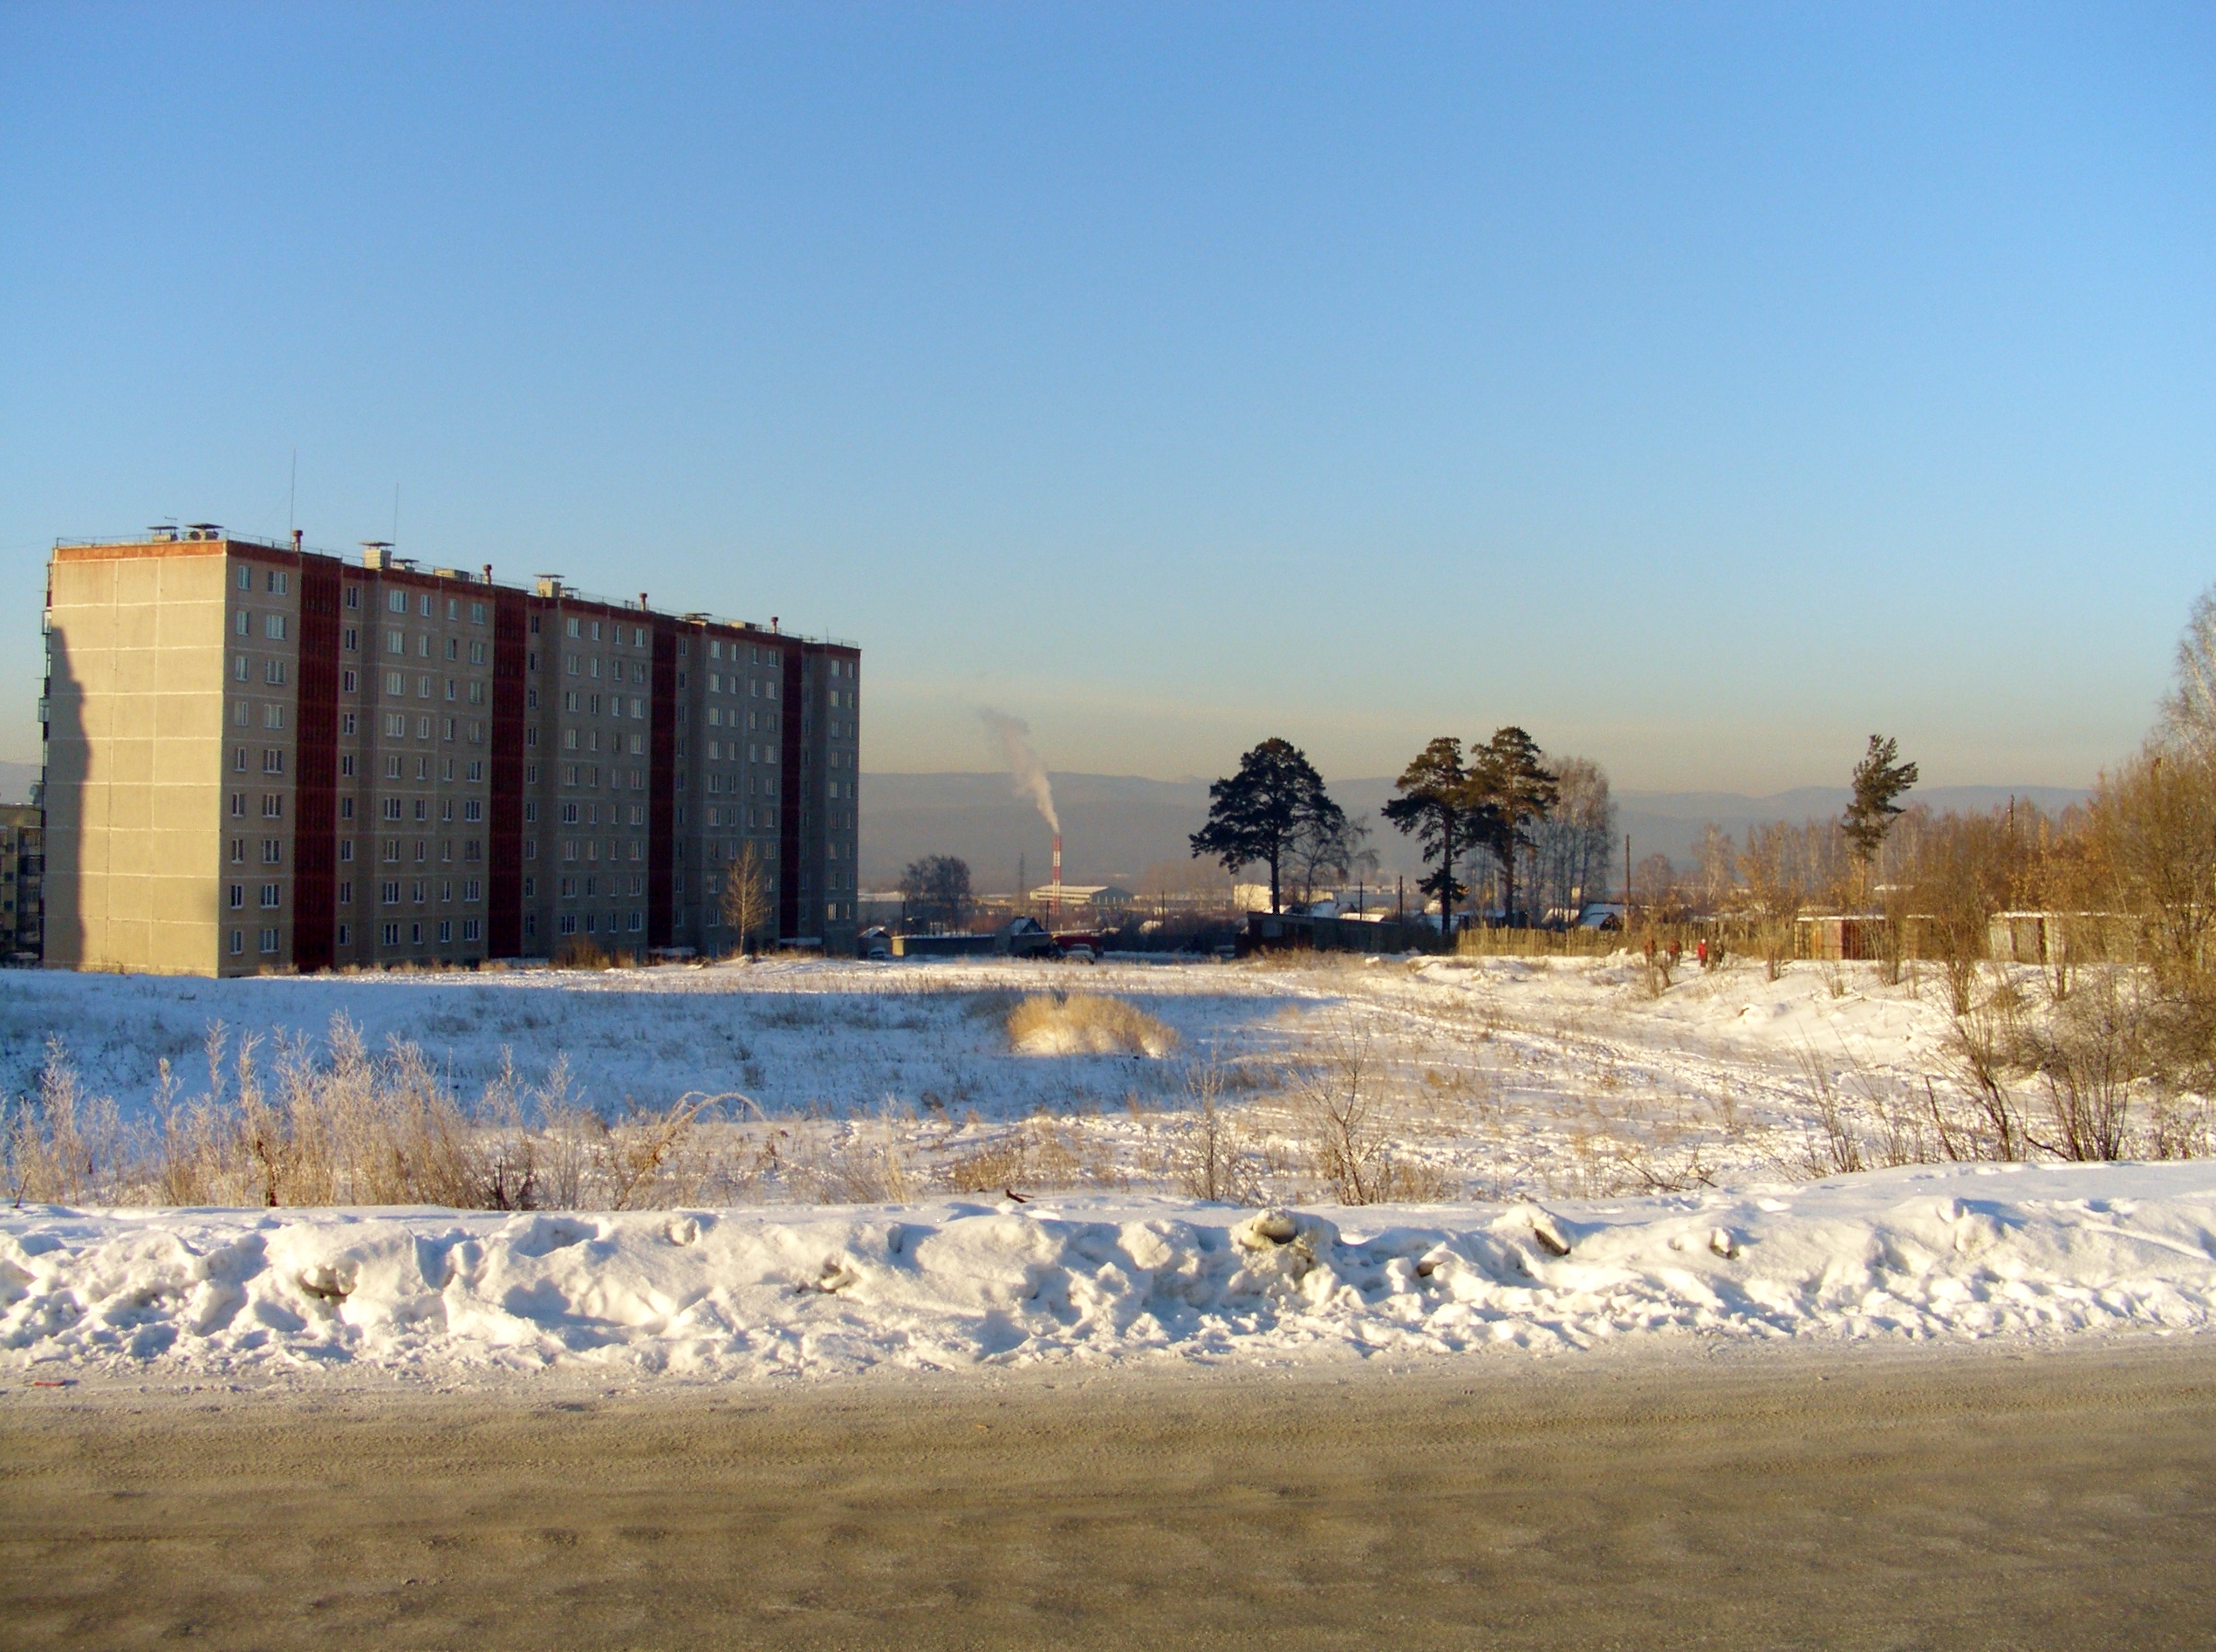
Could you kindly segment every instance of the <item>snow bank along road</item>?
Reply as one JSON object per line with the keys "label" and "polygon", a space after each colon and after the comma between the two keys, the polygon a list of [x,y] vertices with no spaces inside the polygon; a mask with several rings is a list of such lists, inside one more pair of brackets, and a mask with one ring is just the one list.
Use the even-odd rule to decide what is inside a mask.
{"label": "snow bank along road", "polygon": [[2216,1620],[2216,1351],[2203,1339],[2080,1339],[2065,1349],[1726,1348],[1723,1358],[1612,1352],[1567,1362],[1374,1363],[1329,1372],[1036,1373],[986,1382],[913,1378],[562,1398],[541,1382],[496,1394],[180,1394],[14,1388],[0,1398],[0,1620],[7,1645],[601,1649],[671,1646],[980,1648],[2206,1648]]}
{"label": "snow bank along road", "polygon": [[2104,1329],[2199,1330],[2216,1307],[2216,1165],[1932,1166],[1611,1203],[1437,1206],[1248,1212],[1187,1201],[1085,1197],[842,1208],[502,1215],[428,1210],[0,1212],[0,1382],[73,1375],[304,1376],[340,1368],[449,1382],[558,1368],[614,1376],[741,1377],[1182,1360],[1307,1360],[1576,1348],[1671,1332],[1764,1340],[1964,1338]]}

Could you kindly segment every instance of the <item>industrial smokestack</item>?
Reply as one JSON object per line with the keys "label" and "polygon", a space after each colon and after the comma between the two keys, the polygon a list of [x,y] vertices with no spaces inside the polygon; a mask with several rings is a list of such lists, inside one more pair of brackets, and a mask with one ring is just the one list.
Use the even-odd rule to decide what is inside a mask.
{"label": "industrial smokestack", "polygon": [[1063,879],[1062,836],[1058,830],[1053,834],[1052,846],[1050,911],[1052,917],[1058,922],[1061,915],[1061,892]]}

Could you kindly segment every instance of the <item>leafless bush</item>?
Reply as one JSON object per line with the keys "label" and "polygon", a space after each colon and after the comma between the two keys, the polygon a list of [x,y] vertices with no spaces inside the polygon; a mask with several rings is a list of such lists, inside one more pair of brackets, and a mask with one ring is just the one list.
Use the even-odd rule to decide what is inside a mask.
{"label": "leafless bush", "polygon": [[1187,1065],[1184,1081],[1194,1108],[1192,1122],[1173,1160],[1178,1185],[1190,1197],[1214,1202],[1261,1203],[1260,1181],[1235,1130],[1221,1109],[1226,1085],[1226,1069],[1211,1048],[1205,1062]]}
{"label": "leafless bush", "polygon": [[85,1097],[59,1043],[51,1044],[38,1096],[12,1108],[0,1136],[8,1186],[16,1198],[84,1202],[291,1205],[423,1204],[458,1208],[635,1207],[687,1199],[728,1171],[697,1150],[696,1124],[731,1098],[690,1095],[664,1109],[632,1109],[610,1123],[587,1110],[571,1095],[566,1063],[557,1060],[537,1090],[524,1086],[510,1057],[474,1106],[462,1103],[418,1047],[397,1040],[382,1056],[368,1052],[356,1027],[335,1017],[322,1055],[300,1037],[279,1039],[265,1056],[263,1040],[211,1027],[206,1043],[209,1086],[188,1102],[165,1062],[147,1123],[127,1130],[112,1100]]}
{"label": "leafless bush", "polygon": [[1294,1090],[1296,1116],[1313,1136],[1312,1167],[1342,1204],[1355,1205],[1439,1196],[1446,1179],[1429,1168],[1392,1154],[1386,1107],[1389,1067],[1368,1035],[1347,1027],[1323,1039],[1317,1054],[1298,1070]]}
{"label": "leafless bush", "polygon": [[1176,1044],[1176,1034],[1155,1018],[1123,1000],[1092,993],[1036,994],[1024,999],[1008,1013],[1006,1027],[1012,1047],[1041,1054],[1125,1054],[1159,1057],[1166,1055]]}
{"label": "leafless bush", "polygon": [[2050,1134],[2026,1136],[2043,1150],[2072,1161],[2108,1161],[2124,1157],[2132,1095],[2155,1071],[2151,1004],[2134,982],[2119,982],[2114,972],[2101,972],[2042,1023],[2023,1020],[2016,1029],[2015,1061],[2019,1067],[2036,1074],[2044,1089]]}
{"label": "leafless bush", "polygon": [[6,1175],[12,1201],[67,1204],[117,1201],[121,1194],[126,1166],[125,1137],[117,1109],[111,1099],[84,1096],[77,1073],[60,1039],[48,1037],[36,1096],[18,1099],[7,1123],[4,1138]]}
{"label": "leafless bush", "polygon": [[2029,1143],[2024,1133],[2021,1107],[2012,1090],[2021,1041],[2022,1007],[2013,993],[1999,993],[1955,1021],[1950,1028],[1947,1053],[1954,1080],[1969,1099],[1974,1114],[1973,1127],[1957,1135],[1949,1132],[1935,1090],[1928,1091],[1934,1125],[1939,1130],[1950,1157],[2011,1161],[2025,1158]]}
{"label": "leafless bush", "polygon": [[1808,1086],[1816,1114],[1816,1135],[1803,1137],[1803,1154],[1806,1171],[1812,1177],[1857,1172],[1865,1168],[1861,1143],[1830,1066],[1811,1049],[1804,1047],[1796,1055],[1796,1064]]}

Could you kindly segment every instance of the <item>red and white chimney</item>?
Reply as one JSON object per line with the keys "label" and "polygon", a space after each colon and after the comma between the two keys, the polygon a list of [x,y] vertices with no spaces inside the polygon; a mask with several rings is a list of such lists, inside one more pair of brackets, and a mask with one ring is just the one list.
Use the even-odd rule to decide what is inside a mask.
{"label": "red and white chimney", "polygon": [[1050,893],[1050,916],[1058,922],[1061,915],[1061,891],[1063,881],[1063,845],[1061,834],[1057,831],[1053,836],[1052,843]]}

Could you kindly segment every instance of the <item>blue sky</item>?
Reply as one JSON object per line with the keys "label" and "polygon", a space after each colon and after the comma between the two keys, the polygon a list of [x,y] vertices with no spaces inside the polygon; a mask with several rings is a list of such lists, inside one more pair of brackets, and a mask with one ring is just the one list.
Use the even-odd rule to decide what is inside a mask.
{"label": "blue sky", "polygon": [[0,9],[0,759],[34,760],[40,570],[52,537],[132,531],[169,516],[281,535],[297,448],[298,521],[313,545],[387,536],[398,485],[402,552],[838,634],[865,645],[865,768],[988,768],[980,705],[1023,714],[1053,768],[1170,776],[1225,772],[1255,740],[1282,734],[1338,776],[1392,772],[1430,736],[1522,722],[1550,748],[1598,757],[1625,788],[1768,790],[1841,781],[1871,729],[1894,732],[1932,782],[2083,784],[2144,731],[2189,600],[2216,570],[2216,15],[2199,7],[263,7]]}

